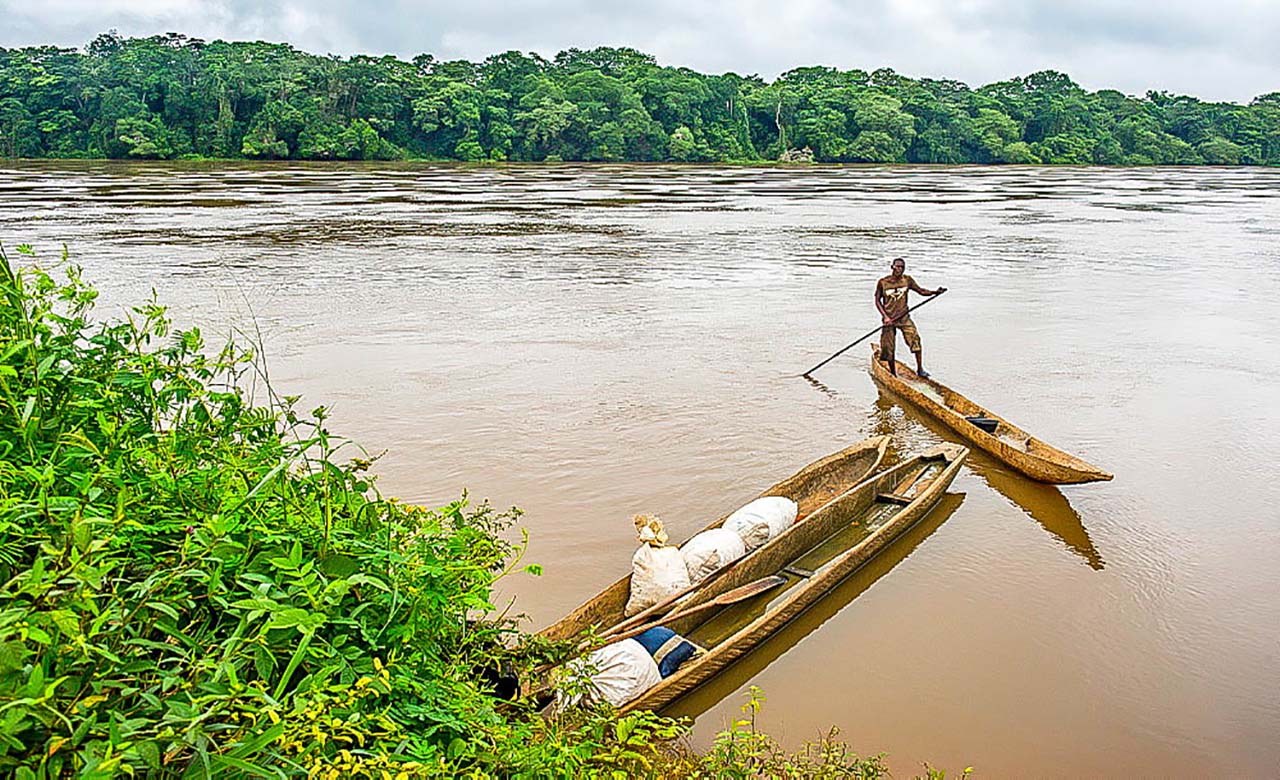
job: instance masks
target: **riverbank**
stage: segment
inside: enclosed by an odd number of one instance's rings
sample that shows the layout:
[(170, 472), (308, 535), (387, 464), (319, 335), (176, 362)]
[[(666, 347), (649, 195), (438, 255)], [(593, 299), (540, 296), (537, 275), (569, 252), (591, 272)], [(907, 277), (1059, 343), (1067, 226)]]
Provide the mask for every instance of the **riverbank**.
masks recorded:
[(967, 169), (1010, 170), (1047, 170), (1096, 169), (1120, 172), (1128, 170), (1140, 172), (1167, 168), (1173, 170), (1280, 169), (1280, 161), (1246, 166), (1238, 163), (1144, 163), (1122, 164), (1076, 163), (913, 163), (827, 162), (812, 160), (749, 160), (702, 162), (656, 161), (618, 161), (608, 162), (568, 160), (552, 161), (487, 160), (467, 161), (446, 158), (408, 157), (396, 160), (339, 160), (293, 159), (258, 160), (239, 157), (226, 158), (193, 156), (164, 159), (145, 159), (112, 157), (24, 158), (0, 158), (0, 166), (6, 164), (31, 169), (44, 165), (73, 169), (78, 165), (154, 166), (158, 168), (219, 170), (240, 167), (283, 170), (292, 167), (334, 168), (365, 167), (377, 170), (448, 168), (463, 170), (554, 170), (558, 168), (569, 170), (596, 165), (609, 169), (654, 170), (798, 170), (921, 170), (962, 171)]

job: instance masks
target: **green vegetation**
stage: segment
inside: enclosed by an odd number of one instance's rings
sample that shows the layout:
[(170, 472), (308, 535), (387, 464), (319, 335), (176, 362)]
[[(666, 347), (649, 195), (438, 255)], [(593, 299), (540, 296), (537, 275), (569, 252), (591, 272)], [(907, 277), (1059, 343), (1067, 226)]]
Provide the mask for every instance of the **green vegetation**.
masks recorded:
[(1008, 163), (1132, 165), (1169, 164), (1280, 165), (1280, 92), (1260, 96), (1247, 106), (1152, 92), (1140, 99), (1109, 90), (1088, 93), (1062, 73), (1046, 71), (973, 89), (957, 81), (907, 78), (887, 69), (842, 71), (825, 67), (797, 68), (768, 83), (757, 76), (713, 75), (658, 65), (653, 57), (628, 48), (569, 49), (549, 60), (511, 50), (480, 62), (436, 60), (425, 53), (408, 62), (391, 56), (320, 57), (281, 44), (203, 42), (176, 34), (129, 40), (108, 32), (81, 51), (51, 47), (0, 49), (0, 157), (169, 159), (181, 157), (374, 160), (413, 158), (472, 161), (660, 161), (703, 162), (775, 160), (807, 148), (819, 162)]
[(436, 511), (381, 498), (369, 474), (370, 461), (327, 430), (323, 408), (304, 415), (271, 390), (261, 358), (231, 342), (209, 354), (199, 330), (175, 330), (155, 301), (133, 309), (125, 318), (97, 323), (89, 318), (96, 294), (64, 256), (56, 269), (16, 268), (0, 250), (0, 775), (25, 780), (134, 777), (234, 778), (605, 777), (881, 777), (887, 773), (880, 757), (858, 758), (834, 738), (789, 755), (754, 727), (760, 699), (753, 693), (747, 718), (720, 735), (705, 756), (678, 747), (685, 724), (644, 713), (619, 718), (607, 710), (579, 710), (553, 723), (493, 697), (481, 671), (505, 663), (527, 668), (564, 655), (492, 615), (491, 588), (500, 577), (520, 570), (521, 547), (501, 540), (513, 516), (460, 502)]

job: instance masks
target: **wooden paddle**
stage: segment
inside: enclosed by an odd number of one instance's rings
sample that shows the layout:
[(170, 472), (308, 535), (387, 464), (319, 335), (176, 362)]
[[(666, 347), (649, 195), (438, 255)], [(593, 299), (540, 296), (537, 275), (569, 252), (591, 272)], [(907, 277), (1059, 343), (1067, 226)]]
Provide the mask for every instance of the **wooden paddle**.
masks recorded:
[[(785, 583), (787, 578), (777, 575), (770, 575), (719, 595), (713, 600), (660, 619), (621, 634), (605, 635), (597, 638), (596, 643), (589, 645), (583, 642), (578, 649), (583, 653), (619, 641), (634, 637), (658, 625), (661, 621), (679, 619), (715, 606), (725, 606), (745, 600)], [(544, 674), (552, 668), (552, 664), (544, 664), (532, 670), (528, 676), (532, 677)]]
[(642, 623), (649, 618), (659, 612), (664, 610), (685, 596), (717, 579), (720, 573), (732, 568), (732, 564), (714, 572), (706, 579), (675, 592), (658, 602), (636, 614), (618, 623), (603, 636), (607, 637)]
[(778, 575), (770, 575), (721, 594), (710, 601), (664, 616), (660, 619), (608, 637), (606, 644), (609, 644), (631, 638), (659, 625), (660, 622), (672, 622), (717, 607), (727, 606), (748, 599), (786, 583), (788, 578)]
[[(885, 326), (881, 325), (843, 348), (823, 361), (799, 376), (802, 377), (807, 377), (812, 373), (853, 347), (875, 334), (880, 332)], [(901, 315), (893, 321), (895, 322), (905, 317), (912, 311), (920, 307), (925, 305), (937, 297), (946, 292), (944, 289), (909, 308)]]

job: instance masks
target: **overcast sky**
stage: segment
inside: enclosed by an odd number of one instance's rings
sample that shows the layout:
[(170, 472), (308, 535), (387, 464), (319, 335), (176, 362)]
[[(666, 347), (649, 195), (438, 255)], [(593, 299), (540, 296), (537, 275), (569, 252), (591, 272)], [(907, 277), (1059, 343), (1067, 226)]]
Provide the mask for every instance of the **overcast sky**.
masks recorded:
[(975, 86), (1048, 68), (1063, 70), (1091, 90), (1108, 87), (1139, 95), (1153, 88), (1239, 103), (1280, 88), (1280, 0), (771, 0), (534, 0), (530, 2), (374, 0), (360, 2), (267, 0), (0, 0), (0, 47), (45, 44), (80, 46), (112, 27), (125, 36), (144, 36), (172, 31), (206, 39), (283, 41), (313, 53), (434, 54), (439, 58), (479, 59), (504, 50), (536, 51), (548, 57), (567, 47), (631, 46), (656, 55), (661, 63), (711, 72), (756, 73), (769, 79), (792, 67), (816, 64), (869, 70), (886, 65), (906, 75), (956, 78)]

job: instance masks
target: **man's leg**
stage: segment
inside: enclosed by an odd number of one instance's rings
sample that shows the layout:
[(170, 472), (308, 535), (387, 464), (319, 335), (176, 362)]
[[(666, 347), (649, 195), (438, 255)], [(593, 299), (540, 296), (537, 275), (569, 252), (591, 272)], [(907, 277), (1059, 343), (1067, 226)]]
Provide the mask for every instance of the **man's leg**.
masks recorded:
[(922, 360), (922, 346), (918, 332), (912, 321), (906, 319), (901, 325), (903, 336), (908, 346), (915, 355), (917, 368), (916, 373), (923, 378), (928, 378), (929, 374), (923, 369)]
[(890, 324), (882, 326), (880, 341), (880, 359), (887, 362), (888, 368), (891, 374), (896, 376), (896, 362), (895, 357), (896, 335), (896, 328)]

